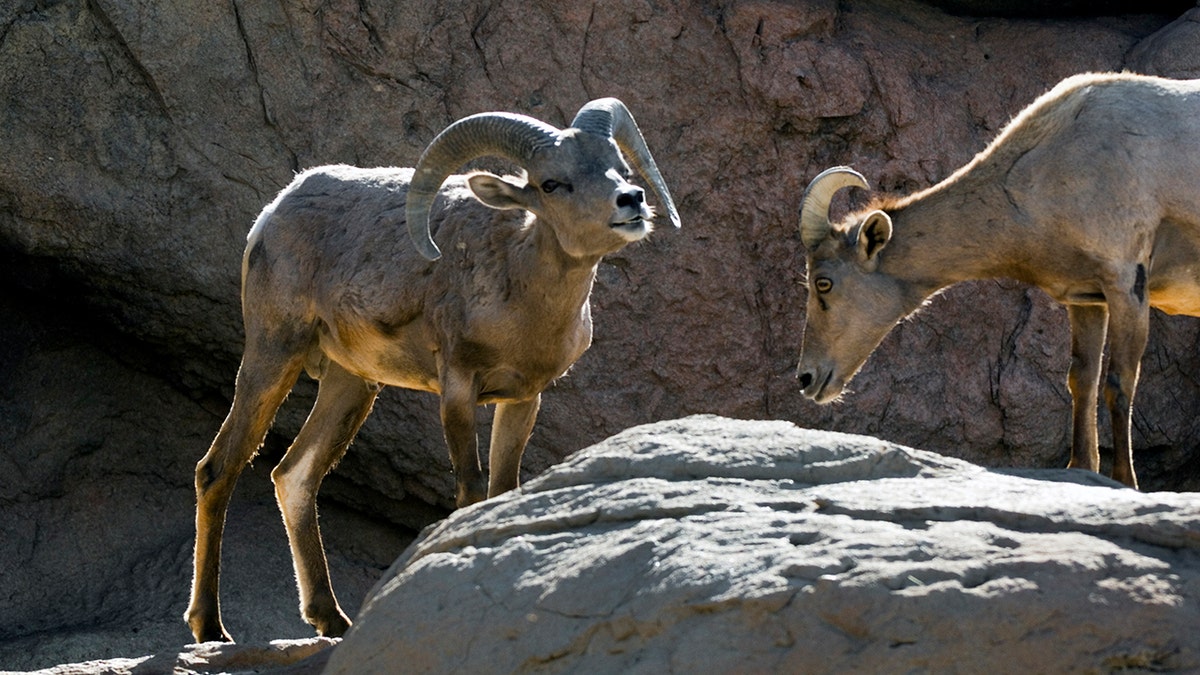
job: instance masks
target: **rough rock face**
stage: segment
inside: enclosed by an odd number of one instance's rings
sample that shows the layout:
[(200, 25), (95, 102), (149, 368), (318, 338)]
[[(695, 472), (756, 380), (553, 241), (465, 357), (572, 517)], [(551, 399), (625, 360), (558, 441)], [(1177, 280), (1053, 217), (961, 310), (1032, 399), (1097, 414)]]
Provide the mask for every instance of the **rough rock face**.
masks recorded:
[(1093, 474), (1065, 470), (1002, 472), (865, 437), (800, 429), (787, 422), (746, 422), (701, 416), (634, 428), (576, 454), (521, 490), (459, 512), (424, 534), (380, 581), (352, 629), (330, 658), (326, 674), (389, 672), (399, 663), (409, 672), (995, 672), (1105, 672), (1127, 668), (1174, 671), (1200, 669), (1200, 641), (1194, 629), (1200, 619), (1200, 497), (1132, 492)]
[[(908, 190), (931, 184), (970, 158), (1018, 110), (1063, 76), (1086, 70), (1130, 68), (1180, 76), (1197, 73), (1188, 20), (1170, 27), (1164, 15), (1027, 21), (952, 16), (914, 2), (609, 3), (594, 9), (539, 2), (511, 8), (471, 2), (370, 7), (349, 3), (284, 8), (64, 1), (45, 5), (26, 0), (3, 10), (3, 120), (0, 133), (0, 243), (8, 282), (50, 312), (69, 293), (71, 315), (119, 331), (121, 347), (152, 355), (148, 368), (219, 417), (226, 405), (241, 345), (237, 285), (244, 235), (258, 210), (299, 168), (330, 162), (410, 165), (437, 131), (458, 117), (485, 109), (516, 110), (561, 125), (590, 97), (616, 94), (633, 109), (680, 203), (686, 226), (614, 256), (602, 267), (594, 295), (597, 332), (594, 347), (548, 398), (529, 452), (528, 474), (632, 424), (699, 411), (791, 419), (808, 426), (864, 432), (1001, 465), (1057, 465), (1066, 457), (1066, 325), (1061, 311), (1036, 291), (997, 281), (954, 289), (891, 337), (855, 383), (856, 393), (838, 408), (818, 408), (802, 400), (791, 378), (803, 315), (795, 209), (803, 185), (822, 167), (851, 162), (883, 190)], [(338, 476), (396, 500), (406, 495), (449, 506), (448, 469), (431, 397), (394, 392), (383, 400)], [(1157, 317), (1138, 417), (1140, 447), (1190, 449), (1197, 435), (1196, 322)], [(280, 417), (280, 435), (290, 439), (307, 410), (303, 394)], [(200, 433), (186, 453), (196, 458), (206, 446)]]
[[(516, 110), (562, 126), (591, 97), (618, 95), (634, 112), (683, 212), (684, 223), (604, 262), (594, 288), (595, 344), (568, 376), (548, 393), (523, 467), (530, 478), (571, 453), (632, 425), (699, 412), (791, 420), (802, 426), (865, 433), (991, 465), (1041, 467), (1065, 464), (1068, 420), (1066, 323), (1063, 312), (1038, 292), (1007, 282), (979, 282), (951, 290), (886, 340), (841, 405), (819, 409), (802, 399), (792, 377), (804, 312), (795, 210), (804, 184), (827, 165), (852, 163), (884, 190), (929, 186), (966, 161), (1017, 111), (1060, 78), (1081, 71), (1125, 68), (1180, 77), (1200, 75), (1199, 10), (1157, 3), (1137, 6), (1167, 13), (1108, 17), (994, 18), (983, 1), (952, 15), (913, 0), (724, 0), (711, 2), (497, 3), (467, 0), (433, 3), (193, 3), (97, 0), (18, 0), (0, 4), (0, 400), (0, 541), (0, 621), (0, 668), (45, 665), (53, 652), (79, 661), (92, 638), (122, 653), (151, 653), (182, 641), (192, 530), (192, 470), (226, 413), (241, 346), (237, 275), (246, 232), (258, 211), (300, 168), (332, 162), (409, 165), (446, 123), (481, 110)], [(388, 390), (324, 492), (328, 520), (346, 505), (415, 529), (441, 516), (452, 500), (452, 481), (432, 397)], [(253, 476), (244, 477), (230, 526), (246, 534), (226, 549), (226, 617), (241, 640), (308, 635), (295, 613), (286, 552), (264, 474), (299, 427), (313, 392), (303, 382), (282, 413)], [(1189, 459), (1200, 437), (1200, 322), (1155, 315), (1135, 413), (1139, 474), (1147, 489), (1196, 486), (1200, 465)], [(349, 527), (332, 527), (336, 586), (347, 606), (401, 547), (406, 534), (343, 510)]]

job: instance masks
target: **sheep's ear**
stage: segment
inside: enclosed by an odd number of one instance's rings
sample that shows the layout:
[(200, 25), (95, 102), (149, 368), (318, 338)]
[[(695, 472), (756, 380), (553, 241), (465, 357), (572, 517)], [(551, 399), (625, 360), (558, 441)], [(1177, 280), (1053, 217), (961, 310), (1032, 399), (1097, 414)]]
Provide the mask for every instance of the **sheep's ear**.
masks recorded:
[(858, 240), (858, 255), (860, 262), (873, 270), (878, 263), (878, 254), (891, 239), (893, 230), (891, 218), (884, 211), (873, 211), (866, 216), (859, 229)]
[(536, 197), (535, 191), (522, 182), (518, 182), (509, 178), (502, 178), (491, 173), (479, 172), (468, 176), (468, 184), (474, 195), (481, 203), (495, 209), (527, 209), (533, 206), (533, 201)]

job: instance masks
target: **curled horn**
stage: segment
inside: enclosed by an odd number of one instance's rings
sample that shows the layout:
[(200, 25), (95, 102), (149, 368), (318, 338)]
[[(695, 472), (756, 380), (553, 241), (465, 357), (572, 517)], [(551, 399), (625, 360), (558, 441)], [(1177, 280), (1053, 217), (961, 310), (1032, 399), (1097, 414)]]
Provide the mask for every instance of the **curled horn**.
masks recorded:
[(612, 138), (638, 173), (651, 187), (673, 226), (679, 228), (682, 223), (669, 191), (634, 119), (624, 104), (616, 98), (602, 98), (591, 101), (581, 108), (570, 125), (582, 131)]
[(445, 179), (465, 163), (483, 156), (499, 156), (524, 166), (536, 152), (555, 143), (559, 134), (559, 129), (527, 116), (494, 112), (472, 115), (453, 123), (434, 138), (419, 160), (407, 195), (406, 216), (409, 235), (420, 253), (430, 261), (440, 258), (440, 252), (430, 233), (429, 214), (433, 201)]
[(837, 192), (846, 187), (858, 187), (869, 190), (869, 184), (861, 174), (848, 167), (841, 166), (827, 169), (815, 177), (807, 187), (802, 198), (800, 210), (800, 224), (801, 240), (807, 249), (814, 250), (828, 234), (831, 228), (829, 217), (830, 202)]

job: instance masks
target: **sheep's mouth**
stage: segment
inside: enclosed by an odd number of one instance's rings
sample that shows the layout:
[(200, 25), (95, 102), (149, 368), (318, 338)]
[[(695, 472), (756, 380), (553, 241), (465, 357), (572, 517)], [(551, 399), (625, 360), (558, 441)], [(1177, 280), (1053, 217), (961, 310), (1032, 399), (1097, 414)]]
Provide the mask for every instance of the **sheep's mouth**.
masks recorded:
[(628, 242), (638, 241), (644, 238), (652, 231), (653, 227), (648, 218), (641, 214), (637, 214), (627, 220), (610, 222), (609, 225), (610, 231), (617, 235)]
[(649, 234), (652, 229), (651, 225), (645, 217), (638, 215), (628, 220), (610, 223), (610, 230), (624, 239), (631, 242), (640, 240)]
[(639, 215), (628, 220), (610, 223), (610, 228), (616, 229), (617, 228), (639, 228), (645, 226), (646, 219)]

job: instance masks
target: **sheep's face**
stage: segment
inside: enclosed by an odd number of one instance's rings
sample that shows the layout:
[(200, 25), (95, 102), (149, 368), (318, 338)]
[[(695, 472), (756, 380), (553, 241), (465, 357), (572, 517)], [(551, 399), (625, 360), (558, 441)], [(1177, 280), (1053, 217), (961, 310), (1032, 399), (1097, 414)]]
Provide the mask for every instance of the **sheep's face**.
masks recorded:
[(850, 223), (832, 227), (828, 237), (807, 255), (808, 295), (805, 326), (797, 375), (805, 395), (819, 403), (829, 403), (840, 397), (846, 385), (894, 325), (911, 311), (902, 281), (878, 271), (879, 254), (891, 237), (891, 221), (883, 212), (875, 211), (862, 218), (852, 219)]
[(475, 196), (486, 205), (501, 209), (521, 208), (533, 212), (545, 226), (552, 228), (562, 249), (574, 257), (594, 257), (613, 252), (630, 242), (642, 239), (652, 230), (653, 209), (646, 204), (643, 189), (629, 182), (631, 171), (613, 139), (574, 130), (564, 132), (556, 145), (540, 152), (526, 167), (527, 181), (477, 172), (468, 181)]

